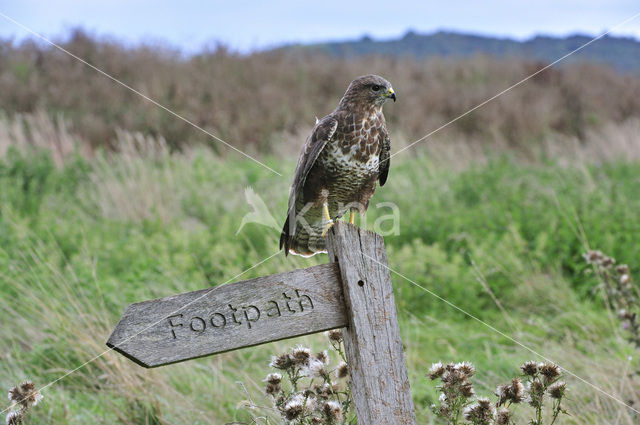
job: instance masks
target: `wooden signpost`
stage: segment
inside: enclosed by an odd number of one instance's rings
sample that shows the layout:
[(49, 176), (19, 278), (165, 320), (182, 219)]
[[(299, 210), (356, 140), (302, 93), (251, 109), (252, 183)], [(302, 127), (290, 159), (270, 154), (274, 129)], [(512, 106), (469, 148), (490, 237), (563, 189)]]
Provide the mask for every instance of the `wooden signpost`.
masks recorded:
[(342, 328), (355, 408), (359, 424), (416, 424), (394, 299), (382, 236), (339, 221), (329, 231), (327, 242), (330, 263), (322, 265), (134, 304), (128, 307), (106, 344), (143, 367), (156, 367), (204, 356), (336, 328)]

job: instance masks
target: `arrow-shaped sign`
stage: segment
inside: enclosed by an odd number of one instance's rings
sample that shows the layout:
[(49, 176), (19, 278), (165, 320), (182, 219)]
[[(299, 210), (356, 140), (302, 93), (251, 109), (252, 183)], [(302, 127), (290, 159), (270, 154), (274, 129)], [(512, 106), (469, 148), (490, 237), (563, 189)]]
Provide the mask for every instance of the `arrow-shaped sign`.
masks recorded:
[(154, 367), (254, 345), (346, 326), (347, 322), (338, 264), (325, 264), (304, 269), (239, 282), (130, 305), (107, 342), (108, 346), (121, 353), (144, 367)]

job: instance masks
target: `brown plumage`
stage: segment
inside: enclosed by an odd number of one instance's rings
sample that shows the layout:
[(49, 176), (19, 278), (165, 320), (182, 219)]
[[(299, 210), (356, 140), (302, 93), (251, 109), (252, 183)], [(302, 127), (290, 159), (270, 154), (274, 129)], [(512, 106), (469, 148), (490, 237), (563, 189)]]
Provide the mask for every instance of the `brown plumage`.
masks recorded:
[[(375, 75), (366, 75), (356, 79), (350, 84), (335, 110), (317, 122), (306, 142), (299, 158), (290, 192), (287, 216), (280, 240), (280, 248), (284, 248), (285, 254), (290, 253), (307, 256), (326, 251), (324, 233), (335, 220), (341, 217), (348, 211), (364, 214), (379, 180), (381, 187), (385, 183), (389, 172), (390, 142), (381, 108), (387, 99), (397, 99), (390, 83), (382, 77)], [(323, 214), (325, 205), (330, 219)]]

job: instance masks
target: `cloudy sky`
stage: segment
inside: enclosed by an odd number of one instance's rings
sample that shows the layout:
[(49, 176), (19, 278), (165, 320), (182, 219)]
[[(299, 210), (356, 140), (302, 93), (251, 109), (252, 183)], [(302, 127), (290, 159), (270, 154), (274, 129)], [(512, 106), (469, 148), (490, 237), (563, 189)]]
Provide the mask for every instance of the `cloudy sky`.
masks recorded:
[[(640, 12), (640, 0), (545, 0), (531, 1), (509, 0), (464, 1), (460, 0), (416, 1), (398, 0), (349, 2), (345, 0), (297, 1), (206, 1), (184, 0), (180, 1), (146, 0), (0, 0), (0, 13), (47, 37), (60, 38), (72, 28), (80, 26), (95, 34), (111, 36), (128, 43), (149, 42), (167, 42), (188, 51), (195, 51), (205, 44), (220, 42), (243, 51), (290, 42), (304, 42), (356, 38), (366, 34), (376, 38), (394, 38), (411, 29), (421, 32), (431, 32), (442, 29), (511, 37), (521, 39), (537, 34), (564, 35), (577, 32), (595, 35), (614, 26)], [(0, 37), (19, 40), (28, 35), (27, 31), (0, 16)], [(640, 16), (613, 32), (640, 38)]]

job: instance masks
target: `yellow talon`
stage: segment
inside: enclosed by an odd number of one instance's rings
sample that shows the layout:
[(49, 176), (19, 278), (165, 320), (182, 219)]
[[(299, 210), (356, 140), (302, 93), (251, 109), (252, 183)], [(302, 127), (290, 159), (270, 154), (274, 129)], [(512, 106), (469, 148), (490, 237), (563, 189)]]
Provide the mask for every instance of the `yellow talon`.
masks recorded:
[(322, 233), (321, 236), (325, 238), (328, 231), (334, 224), (333, 220), (331, 220), (326, 223)]
[(350, 213), (349, 223), (352, 224), (354, 224), (355, 218), (355, 212), (352, 210)]
[(330, 215), (327, 202), (323, 202), (323, 217), (326, 223), (322, 232), (321, 237), (325, 237), (328, 231), (333, 225), (334, 223), (330, 216)]

